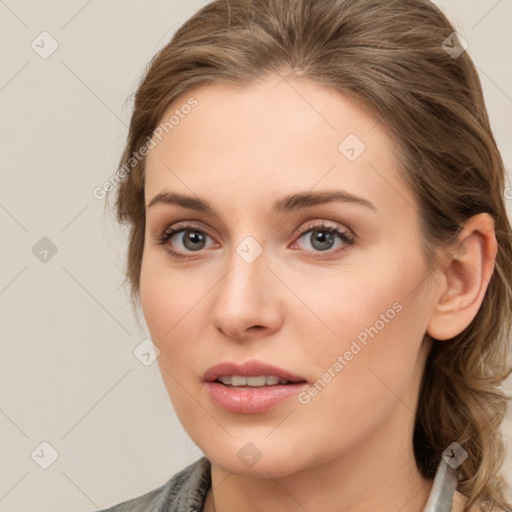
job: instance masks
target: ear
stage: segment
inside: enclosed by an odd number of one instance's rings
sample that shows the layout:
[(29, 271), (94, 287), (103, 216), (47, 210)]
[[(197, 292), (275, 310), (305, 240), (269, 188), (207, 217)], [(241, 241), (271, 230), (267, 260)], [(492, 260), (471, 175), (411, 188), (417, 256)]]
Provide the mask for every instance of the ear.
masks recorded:
[(461, 332), (469, 325), (476, 315), (482, 303), (489, 282), (493, 272), (498, 247), (494, 227), (494, 219), (487, 213), (480, 213), (467, 220), (463, 226), (450, 254), (446, 253), (440, 265), (441, 277), (439, 292), (427, 330), (427, 334), (436, 340), (444, 340), (452, 338)]

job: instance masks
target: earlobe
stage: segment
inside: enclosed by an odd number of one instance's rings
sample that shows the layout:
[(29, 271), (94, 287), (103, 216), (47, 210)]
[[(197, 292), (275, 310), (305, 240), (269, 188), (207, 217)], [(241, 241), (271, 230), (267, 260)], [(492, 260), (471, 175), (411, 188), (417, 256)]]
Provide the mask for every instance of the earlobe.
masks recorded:
[(470, 218), (464, 225), (457, 240), (453, 245), (449, 254), (444, 252), (441, 258), (440, 269), (443, 275), (436, 300), (427, 330), (429, 336), (438, 340), (444, 340), (452, 338), (464, 330), (471, 322), (476, 315), (482, 303), (486, 290), (494, 269), (494, 265), (498, 247), (495, 234), (493, 217), (486, 213), (481, 213)]

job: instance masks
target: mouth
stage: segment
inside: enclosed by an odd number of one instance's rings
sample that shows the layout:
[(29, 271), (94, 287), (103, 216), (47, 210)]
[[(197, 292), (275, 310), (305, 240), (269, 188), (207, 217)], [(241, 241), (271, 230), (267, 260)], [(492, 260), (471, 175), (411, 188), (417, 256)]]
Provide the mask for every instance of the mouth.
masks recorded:
[(259, 361), (253, 360), (240, 364), (229, 362), (222, 363), (212, 367), (206, 371), (203, 377), (209, 397), (217, 406), (232, 413), (243, 414), (258, 414), (266, 412), (296, 397), (307, 384), (306, 379), (287, 370)]
[(231, 362), (225, 362), (214, 366), (207, 370), (202, 379), (207, 382), (216, 382), (222, 384), (227, 387), (243, 387), (258, 388), (282, 385), (290, 385), (300, 383), (307, 383), (306, 379), (289, 371), (270, 364), (254, 360), (239, 364)]
[(299, 383), (305, 383), (305, 380), (298, 380), (293, 382), (290, 380), (278, 377), (279, 376), (271, 375), (250, 376), (234, 375), (230, 376), (221, 376), (214, 381), (231, 388), (255, 388), (255, 389), (281, 385), (289, 385)]

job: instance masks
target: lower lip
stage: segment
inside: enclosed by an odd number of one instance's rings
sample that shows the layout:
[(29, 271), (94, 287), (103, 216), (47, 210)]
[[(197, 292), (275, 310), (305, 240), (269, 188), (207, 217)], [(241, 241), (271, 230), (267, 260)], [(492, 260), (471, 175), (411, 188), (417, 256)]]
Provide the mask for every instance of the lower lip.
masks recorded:
[(254, 414), (263, 412), (268, 410), (285, 400), (297, 395), (303, 387), (307, 385), (306, 382), (284, 385), (276, 385), (258, 388), (242, 387), (244, 388), (229, 387), (217, 382), (206, 382), (208, 391), (212, 400), (219, 406), (228, 411), (245, 414)]

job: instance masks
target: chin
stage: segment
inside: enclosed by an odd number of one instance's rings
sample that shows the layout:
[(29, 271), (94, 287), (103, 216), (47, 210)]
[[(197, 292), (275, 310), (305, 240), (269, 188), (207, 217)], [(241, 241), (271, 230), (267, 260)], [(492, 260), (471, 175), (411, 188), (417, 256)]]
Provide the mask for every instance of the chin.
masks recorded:
[[(293, 454), (295, 450), (278, 439), (276, 445), (268, 441), (257, 441), (253, 443), (246, 438), (242, 442), (232, 438), (229, 446), (217, 446), (211, 450), (201, 449), (210, 462), (227, 472), (246, 477), (261, 478), (280, 478), (288, 476), (304, 469), (308, 466), (307, 462)], [(316, 464), (310, 463), (311, 468)]]

